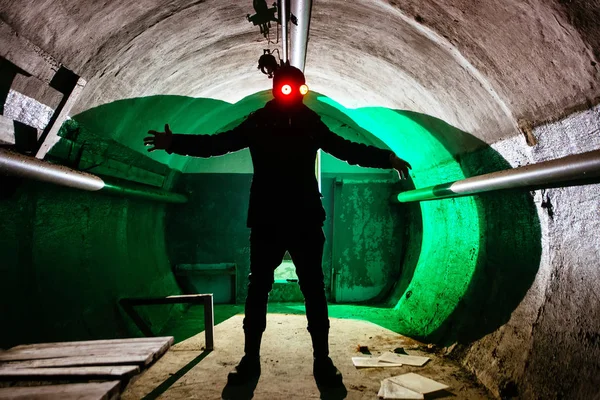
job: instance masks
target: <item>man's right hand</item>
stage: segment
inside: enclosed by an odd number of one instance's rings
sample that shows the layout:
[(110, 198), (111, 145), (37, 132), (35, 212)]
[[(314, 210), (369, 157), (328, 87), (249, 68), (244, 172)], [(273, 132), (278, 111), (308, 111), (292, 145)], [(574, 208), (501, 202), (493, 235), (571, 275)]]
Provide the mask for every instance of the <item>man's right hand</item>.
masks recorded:
[(392, 165), (392, 168), (396, 170), (398, 173), (400, 180), (408, 179), (409, 175), (409, 170), (412, 169), (411, 165), (406, 161), (398, 157), (393, 153), (390, 156), (390, 161)]
[(148, 134), (153, 135), (144, 138), (144, 145), (147, 146), (154, 146), (150, 148), (149, 147), (148, 152), (151, 152), (155, 150), (167, 150), (170, 148), (172, 141), (172, 132), (170, 129), (168, 124), (165, 124), (165, 132), (160, 132), (152, 130), (148, 130)]

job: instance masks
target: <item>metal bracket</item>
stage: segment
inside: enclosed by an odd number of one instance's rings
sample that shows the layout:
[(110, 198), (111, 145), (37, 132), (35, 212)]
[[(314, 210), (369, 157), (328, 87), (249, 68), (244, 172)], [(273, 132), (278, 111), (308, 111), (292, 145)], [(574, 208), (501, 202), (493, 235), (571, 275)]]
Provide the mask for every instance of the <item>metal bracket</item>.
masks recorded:
[(195, 294), (193, 295), (181, 295), (162, 297), (132, 298), (125, 298), (118, 300), (123, 309), (145, 336), (151, 337), (156, 336), (147, 324), (139, 315), (134, 308), (134, 306), (147, 305), (182, 304), (187, 303), (200, 304), (204, 304), (205, 340), (205, 345), (207, 350), (214, 350), (214, 319), (213, 294)]

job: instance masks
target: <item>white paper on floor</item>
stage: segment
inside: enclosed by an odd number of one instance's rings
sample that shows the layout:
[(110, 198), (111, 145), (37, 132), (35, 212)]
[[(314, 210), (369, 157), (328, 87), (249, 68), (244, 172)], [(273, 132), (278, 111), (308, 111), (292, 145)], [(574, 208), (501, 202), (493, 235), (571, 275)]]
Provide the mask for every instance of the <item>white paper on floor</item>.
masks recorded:
[(405, 355), (397, 354), (389, 352), (384, 352), (378, 359), (384, 362), (395, 363), (400, 363), (405, 365), (416, 366), (420, 367), (424, 365), (431, 359), (427, 357)]
[(449, 388), (449, 386), (444, 384), (422, 376), (414, 373), (409, 373), (400, 375), (389, 378), (388, 379), (394, 383), (416, 392), (423, 394), (428, 394), (432, 393)]
[(397, 384), (387, 378), (382, 381), (380, 390), (378, 396), (386, 400), (406, 400), (417, 399), (421, 400), (424, 399), (423, 394), (413, 391)]
[(356, 368), (380, 368), (399, 367), (403, 365), (401, 363), (397, 363), (381, 362), (378, 358), (364, 357), (352, 357), (352, 362)]

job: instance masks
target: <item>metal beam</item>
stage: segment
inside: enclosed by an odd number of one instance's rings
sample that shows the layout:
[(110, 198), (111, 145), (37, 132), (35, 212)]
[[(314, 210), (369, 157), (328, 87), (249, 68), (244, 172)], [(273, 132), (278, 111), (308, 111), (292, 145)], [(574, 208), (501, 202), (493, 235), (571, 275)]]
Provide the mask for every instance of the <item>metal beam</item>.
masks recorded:
[(600, 177), (600, 149), (588, 152), (574, 155), (507, 170), (486, 174), (461, 180), (399, 193), (394, 201), (404, 203), (409, 202), (433, 200), (463, 196), (497, 190), (529, 187), (534, 188), (550, 187), (562, 182), (587, 180)]
[(124, 197), (135, 197), (148, 200), (172, 203), (187, 203), (187, 197), (177, 193), (168, 192), (161, 189), (142, 185), (126, 185), (108, 182), (98, 176), (59, 165), (49, 163), (36, 158), (27, 156), (0, 148), (0, 175), (9, 175), (46, 182), (87, 191), (99, 191)]
[(133, 306), (146, 305), (183, 304), (188, 303), (204, 305), (204, 317), (205, 345), (206, 349), (211, 351), (214, 350), (214, 313), (213, 294), (192, 294), (188, 295), (176, 295), (164, 297), (128, 298), (119, 299), (119, 303), (142, 332), (147, 336), (155, 336), (151, 329), (135, 310)]
[(290, 53), (291, 51), (290, 61), (291, 65), (299, 69), (304, 72), (305, 66), (307, 48), (312, 6), (312, 0), (292, 0), (291, 13), (297, 17), (298, 24), (297, 26), (293, 25), (290, 28)]

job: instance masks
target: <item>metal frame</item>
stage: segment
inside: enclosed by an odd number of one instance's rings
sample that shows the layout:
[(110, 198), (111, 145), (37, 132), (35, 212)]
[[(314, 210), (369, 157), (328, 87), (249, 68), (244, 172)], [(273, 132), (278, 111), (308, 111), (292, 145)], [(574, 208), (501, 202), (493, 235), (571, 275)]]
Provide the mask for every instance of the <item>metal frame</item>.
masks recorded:
[(156, 336), (145, 322), (134, 309), (134, 306), (147, 305), (183, 304), (188, 303), (204, 305), (205, 339), (205, 345), (207, 350), (214, 350), (214, 319), (213, 294), (195, 294), (193, 295), (179, 295), (163, 297), (124, 298), (119, 300), (120, 305), (144, 335), (150, 337)]

